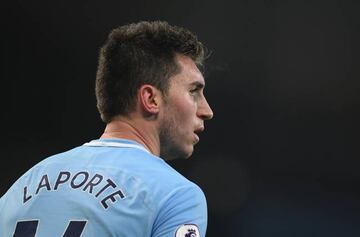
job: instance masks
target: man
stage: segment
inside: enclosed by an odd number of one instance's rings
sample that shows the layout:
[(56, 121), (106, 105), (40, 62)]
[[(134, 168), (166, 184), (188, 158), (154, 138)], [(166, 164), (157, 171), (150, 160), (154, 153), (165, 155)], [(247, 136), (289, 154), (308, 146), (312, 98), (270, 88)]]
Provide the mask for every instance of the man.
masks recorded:
[(97, 105), (102, 119), (107, 125), (100, 139), (95, 140), (66, 152), (49, 157), (33, 167), (18, 180), (0, 200), (0, 236), (25, 236), (30, 237), (55, 236), (128, 236), (132, 237), (157, 236), (205, 236), (207, 221), (206, 199), (201, 189), (171, 168), (164, 160), (183, 158), (187, 158), (192, 154), (194, 145), (199, 142), (198, 134), (204, 130), (204, 120), (211, 119), (213, 114), (203, 94), (205, 83), (199, 68), (204, 58), (204, 49), (194, 34), (183, 28), (156, 21), (125, 25), (114, 30), (110, 34), (100, 53), (96, 82)]

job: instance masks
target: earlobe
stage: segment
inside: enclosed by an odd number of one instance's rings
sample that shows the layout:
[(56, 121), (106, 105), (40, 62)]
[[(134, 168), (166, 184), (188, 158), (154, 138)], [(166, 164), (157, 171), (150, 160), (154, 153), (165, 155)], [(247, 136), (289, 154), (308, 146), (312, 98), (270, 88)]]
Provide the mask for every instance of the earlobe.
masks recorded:
[(142, 85), (139, 90), (139, 99), (141, 106), (145, 112), (152, 114), (157, 114), (159, 111), (159, 93), (160, 91), (153, 86), (152, 85), (144, 84), (146, 85)]

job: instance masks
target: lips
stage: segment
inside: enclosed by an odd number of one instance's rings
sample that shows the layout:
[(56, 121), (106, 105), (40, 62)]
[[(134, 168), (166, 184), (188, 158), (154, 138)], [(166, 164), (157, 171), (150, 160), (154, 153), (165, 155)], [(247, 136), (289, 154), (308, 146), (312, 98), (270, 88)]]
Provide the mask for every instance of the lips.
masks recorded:
[(200, 139), (198, 135), (195, 133), (194, 134), (194, 144), (197, 144), (198, 143)]
[(199, 142), (200, 139), (198, 134), (202, 132), (203, 130), (204, 132), (204, 127), (202, 126), (200, 127), (196, 129), (195, 128), (194, 134), (195, 140), (195, 144)]
[(194, 133), (198, 134), (204, 131), (204, 126), (200, 126), (202, 127), (197, 127), (199, 128), (195, 129)]

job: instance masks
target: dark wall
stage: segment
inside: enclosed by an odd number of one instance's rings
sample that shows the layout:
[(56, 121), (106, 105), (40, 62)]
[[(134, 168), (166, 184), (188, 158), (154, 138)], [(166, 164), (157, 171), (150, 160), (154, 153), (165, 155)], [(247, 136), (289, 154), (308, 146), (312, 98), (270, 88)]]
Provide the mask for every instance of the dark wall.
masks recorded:
[(173, 24), (183, 26), (195, 32), (212, 53), (206, 64), (206, 94), (215, 114), (214, 119), (206, 124), (206, 129), (192, 158), (185, 161), (174, 161), (169, 163), (180, 172), (200, 185), (207, 196), (209, 209), (208, 236), (360, 236), (360, 193), (358, 189), (360, 178), (359, 140), (360, 98), (360, 45), (360, 2), (356, 1), (135, 1), (18, 1), (3, 5), (1, 43), (1, 132), (1, 145), (0, 196), (26, 170), (49, 155), (66, 150), (98, 137), (104, 128), (95, 107), (94, 84), (98, 51), (110, 29), (122, 24), (142, 20), (166, 20)]

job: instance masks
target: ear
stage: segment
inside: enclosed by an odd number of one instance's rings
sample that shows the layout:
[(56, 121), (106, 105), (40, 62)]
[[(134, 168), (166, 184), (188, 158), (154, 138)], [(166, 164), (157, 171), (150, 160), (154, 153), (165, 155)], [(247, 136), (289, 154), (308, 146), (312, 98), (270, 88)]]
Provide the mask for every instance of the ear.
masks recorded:
[(154, 114), (159, 114), (160, 108), (161, 92), (156, 88), (154, 86), (147, 84), (143, 84), (140, 88), (138, 92), (140, 104), (144, 111), (145, 112), (155, 115)]

